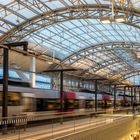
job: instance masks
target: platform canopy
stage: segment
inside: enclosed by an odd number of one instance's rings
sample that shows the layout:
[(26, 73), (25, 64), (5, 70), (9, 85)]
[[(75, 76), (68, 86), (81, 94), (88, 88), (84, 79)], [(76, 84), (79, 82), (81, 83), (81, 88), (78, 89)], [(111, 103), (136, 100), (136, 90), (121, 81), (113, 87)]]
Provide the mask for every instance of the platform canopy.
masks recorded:
[[(47, 60), (52, 61), (53, 65), (49, 66), (52, 69), (59, 67), (63, 68), (70, 67), (83, 70), (75, 73), (78, 76), (86, 78), (103, 77), (112, 80), (122, 81), (134, 74), (139, 74), (140, 70), (140, 4), (139, 0), (70, 0), (0, 0), (0, 40), (1, 44), (22, 41), (29, 41), (29, 52), (43, 58), (43, 60)], [(23, 67), (24, 59), (21, 59), (21, 67)], [(40, 71), (48, 68), (48, 66), (40, 69)], [(12, 57), (13, 61), (17, 62), (16, 58)]]

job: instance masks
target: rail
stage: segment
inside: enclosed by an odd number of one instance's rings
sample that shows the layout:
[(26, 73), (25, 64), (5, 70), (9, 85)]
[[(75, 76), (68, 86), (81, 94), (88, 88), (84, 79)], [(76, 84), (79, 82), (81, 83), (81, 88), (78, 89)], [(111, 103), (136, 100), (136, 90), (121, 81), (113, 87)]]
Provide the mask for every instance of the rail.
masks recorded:
[[(120, 111), (122, 111), (127, 114), (130, 112), (132, 113), (132, 108), (122, 108), (120, 109), (112, 110), (108, 110), (100, 111), (96, 112), (91, 110), (84, 111), (80, 111), (66, 112), (54, 112), (56, 113), (41, 112), (37, 113), (35, 112), (31, 114), (25, 113), (11, 116), (11, 117), (0, 118), (0, 125), (17, 124), (15, 125), (22, 124), (26, 124), (31, 121), (46, 120), (51, 119), (55, 119), (64, 117), (65, 119), (65, 117), (82, 116), (87, 116), (87, 115), (91, 117), (94, 116), (101, 114), (108, 114), (106, 113), (112, 114), (116, 113)], [(140, 111), (139, 109), (138, 111)]]

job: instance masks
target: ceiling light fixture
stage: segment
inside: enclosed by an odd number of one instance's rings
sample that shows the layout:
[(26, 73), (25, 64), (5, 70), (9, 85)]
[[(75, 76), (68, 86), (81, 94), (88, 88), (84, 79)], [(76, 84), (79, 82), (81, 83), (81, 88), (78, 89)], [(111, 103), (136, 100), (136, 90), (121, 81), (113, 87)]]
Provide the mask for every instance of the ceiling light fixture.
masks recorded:
[(109, 19), (101, 19), (101, 22), (104, 24), (109, 24), (113, 22), (108, 18)]
[(126, 18), (122, 16), (117, 16), (119, 17), (115, 17), (114, 21), (119, 23), (120, 22), (126, 22), (128, 20)]
[(51, 65), (52, 64), (54, 63), (50, 61), (46, 62)]
[(110, 17), (102, 19), (100, 21), (105, 24), (109, 24), (113, 22), (122, 23), (127, 21), (127, 19), (123, 16), (115, 16), (114, 18)]

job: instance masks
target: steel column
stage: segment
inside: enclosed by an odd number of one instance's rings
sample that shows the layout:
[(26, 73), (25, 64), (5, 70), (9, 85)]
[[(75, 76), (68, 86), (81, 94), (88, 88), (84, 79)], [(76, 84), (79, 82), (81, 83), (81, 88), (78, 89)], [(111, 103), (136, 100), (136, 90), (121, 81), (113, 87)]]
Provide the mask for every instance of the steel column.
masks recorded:
[(63, 71), (60, 71), (60, 109), (62, 113), (63, 109), (63, 96), (64, 98), (63, 89)]
[(140, 90), (139, 92), (139, 104), (140, 102)]
[[(3, 120), (6, 120), (6, 117), (8, 117), (8, 66), (9, 54), (9, 50), (6, 48), (4, 48), (3, 51), (3, 89), (2, 104), (2, 114)], [(6, 134), (7, 132), (7, 126), (5, 123), (2, 127), (3, 129), (2, 134)]]
[(133, 87), (131, 87), (131, 106), (133, 106)]
[(116, 109), (116, 85), (114, 85), (114, 101), (113, 104), (114, 102), (113, 106), (114, 104), (114, 109)]
[(139, 91), (139, 104), (140, 102), (140, 87), (137, 89), (139, 89), (138, 93)]
[(125, 103), (125, 99), (126, 91), (126, 86), (124, 86), (124, 94), (123, 99)]
[(2, 110), (2, 117), (7, 117), (8, 115), (8, 64), (9, 54), (9, 50), (6, 48), (4, 48), (3, 51), (3, 95)]
[(95, 80), (95, 112), (97, 112), (98, 105), (97, 98), (98, 87), (97, 86), (97, 80)]
[(136, 87), (134, 87), (134, 102), (136, 102)]
[(14, 47), (23, 46), (23, 50), (26, 51), (28, 50), (28, 42), (15, 42), (13, 43), (3, 44), (9, 47), (8, 48), (4, 48), (3, 51), (3, 95), (2, 99), (3, 97), (2, 108), (2, 117), (7, 117), (8, 115), (8, 69), (9, 53), (9, 48)]
[(36, 58), (35, 57), (31, 57), (30, 64), (30, 72), (31, 70), (30, 77), (31, 82), (30, 80), (31, 84), (31, 87), (34, 88), (36, 87), (36, 79), (35, 81), (36, 77)]

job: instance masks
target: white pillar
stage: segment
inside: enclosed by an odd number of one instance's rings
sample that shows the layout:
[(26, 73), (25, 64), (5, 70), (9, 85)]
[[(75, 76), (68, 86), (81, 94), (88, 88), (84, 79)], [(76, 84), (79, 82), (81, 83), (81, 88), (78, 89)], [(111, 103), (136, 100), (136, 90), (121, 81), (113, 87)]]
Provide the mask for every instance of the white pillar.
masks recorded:
[(36, 58), (35, 57), (31, 57), (30, 68), (31, 73), (30, 74), (31, 87), (34, 88), (36, 85), (36, 73), (35, 75), (36, 69)]

